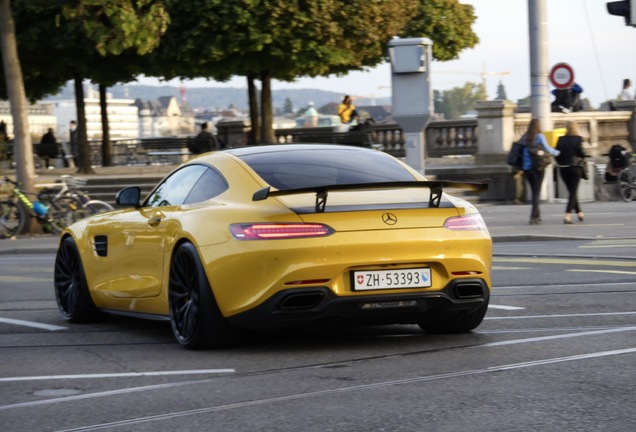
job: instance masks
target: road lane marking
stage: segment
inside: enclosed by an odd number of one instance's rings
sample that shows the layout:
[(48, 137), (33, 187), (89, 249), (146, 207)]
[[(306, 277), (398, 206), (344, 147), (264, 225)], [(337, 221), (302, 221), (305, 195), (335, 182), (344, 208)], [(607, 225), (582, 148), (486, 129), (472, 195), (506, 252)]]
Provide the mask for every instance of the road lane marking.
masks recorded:
[(485, 317), (484, 320), (498, 320), (521, 319), (534, 319), (557, 318), (586, 317), (609, 316), (632, 315), (636, 315), (636, 311), (631, 311), (627, 312), (618, 312), (596, 313), (567, 314), (543, 315), (516, 316), (510, 317)]
[(616, 328), (604, 330), (591, 331), (565, 334), (561, 335), (555, 335), (539, 337), (496, 342), (482, 344), (475, 347), (476, 348), (487, 347), (502, 346), (532, 342), (536, 342), (560, 339), (579, 337), (621, 332), (630, 331), (635, 331), (636, 327), (627, 327), (623, 328)]
[(206, 369), (202, 370), (191, 370), (169, 371), (134, 372), (116, 373), (87, 374), (65, 375), (32, 376), (16, 377), (10, 377), (0, 378), (0, 382), (31, 381), (52, 380), (75, 379), (87, 379), (108, 378), (131, 377), (165, 376), (176, 375), (208, 374), (227, 373), (234, 373), (235, 369)]
[[(155, 415), (91, 425), (57, 431), (61, 432), (72, 432), (89, 431), (134, 425), (151, 422), (195, 415), (263, 405), (345, 393), (357, 391), (370, 390), (408, 384), (415, 384), (432, 381), (477, 375), (510, 370), (555, 364), (559, 363), (635, 353), (636, 347), (617, 350), (596, 352), (565, 357), (560, 357), (489, 367), (481, 369), (452, 372), (443, 374), (423, 376), (411, 378), (323, 390), (268, 398), (208, 407)], [(26, 403), (0, 407), (0, 410), (10, 407), (38, 404), (38, 402)], [(66, 398), (60, 398), (60, 401), (77, 399), (77, 396)], [(38, 401), (44, 404), (52, 401)]]
[(497, 305), (489, 304), (488, 308), (506, 310), (523, 310), (526, 308), (522, 307), (510, 306), (501, 305)]
[(29, 321), (6, 318), (0, 317), (0, 323), (3, 323), (15, 325), (36, 328), (53, 331), (66, 330), (67, 327), (58, 326), (40, 323)]
[(510, 266), (492, 266), (492, 270), (531, 270), (532, 268), (533, 267), (528, 267)]
[(578, 272), (599, 273), (619, 274), (636, 275), (636, 272), (623, 271), (613, 270), (604, 270), (584, 269), (568, 269), (565, 271), (572, 272)]
[(631, 261), (615, 260), (600, 260), (580, 258), (540, 258), (532, 256), (531, 256), (521, 258), (517, 257), (494, 257), (492, 262), (503, 263), (523, 263), (552, 264), (568, 264), (570, 265), (575, 264), (586, 265), (603, 266), (626, 267), (636, 267), (636, 261), (632, 260)]
[(48, 277), (36, 277), (14, 276), (3, 276), (1, 281), (8, 283), (22, 283), (45, 282), (50, 282), (52, 278)]

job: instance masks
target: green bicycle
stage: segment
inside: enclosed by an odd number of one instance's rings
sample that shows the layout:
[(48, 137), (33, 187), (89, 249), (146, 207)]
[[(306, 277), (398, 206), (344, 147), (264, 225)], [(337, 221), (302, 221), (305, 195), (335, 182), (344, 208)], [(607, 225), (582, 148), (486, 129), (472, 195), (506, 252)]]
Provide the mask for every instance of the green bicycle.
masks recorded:
[(25, 191), (19, 188), (19, 184), (5, 176), (4, 182), (12, 185), (13, 187), (7, 199), (0, 201), (0, 239), (10, 238), (25, 231), (28, 225), (28, 221), (33, 217), (41, 225), (44, 232), (58, 233), (67, 226), (78, 220), (88, 216), (87, 211), (76, 197), (68, 196), (61, 196), (45, 204), (37, 200), (33, 201), (26, 195), (37, 195), (34, 193)]

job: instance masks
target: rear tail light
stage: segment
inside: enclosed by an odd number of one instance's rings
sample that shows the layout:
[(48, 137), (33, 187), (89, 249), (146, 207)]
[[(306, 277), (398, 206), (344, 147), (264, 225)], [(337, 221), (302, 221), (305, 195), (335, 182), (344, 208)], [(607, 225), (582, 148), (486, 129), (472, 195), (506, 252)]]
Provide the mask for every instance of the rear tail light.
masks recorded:
[(475, 214), (470, 214), (451, 218), (447, 219), (444, 224), (444, 227), (450, 230), (487, 230), (486, 224), (482, 218), (478, 213), (473, 213)]
[(289, 223), (259, 223), (257, 224), (234, 224), (230, 226), (230, 231), (235, 238), (241, 240), (281, 239), (289, 239), (330, 236), (335, 231), (327, 225), (319, 224)]

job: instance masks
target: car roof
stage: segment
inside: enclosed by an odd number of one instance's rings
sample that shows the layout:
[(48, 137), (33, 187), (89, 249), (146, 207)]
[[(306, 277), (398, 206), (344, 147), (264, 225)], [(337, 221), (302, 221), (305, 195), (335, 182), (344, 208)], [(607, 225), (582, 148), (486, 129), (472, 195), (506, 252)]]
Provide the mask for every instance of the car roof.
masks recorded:
[(284, 151), (285, 152), (302, 150), (303, 151), (311, 150), (322, 151), (349, 151), (372, 152), (377, 151), (371, 149), (344, 145), (336, 144), (275, 144), (271, 145), (267, 145), (243, 147), (224, 150), (222, 151), (239, 157), (254, 154), (271, 153)]

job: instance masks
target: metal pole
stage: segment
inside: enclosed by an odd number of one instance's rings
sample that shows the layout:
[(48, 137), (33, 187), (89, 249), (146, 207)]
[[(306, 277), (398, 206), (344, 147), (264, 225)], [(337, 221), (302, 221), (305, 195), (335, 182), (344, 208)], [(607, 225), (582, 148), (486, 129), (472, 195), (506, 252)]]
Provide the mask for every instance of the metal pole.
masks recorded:
[(549, 77), (548, 54), (546, 0), (528, 0), (529, 22), (530, 58), (531, 86), (531, 109), (532, 117), (540, 120), (542, 131), (552, 130), (553, 126), (551, 115), (551, 97), (549, 89)]

